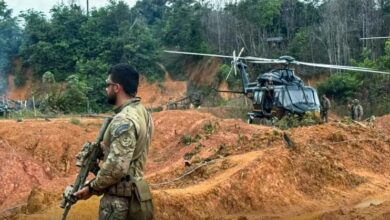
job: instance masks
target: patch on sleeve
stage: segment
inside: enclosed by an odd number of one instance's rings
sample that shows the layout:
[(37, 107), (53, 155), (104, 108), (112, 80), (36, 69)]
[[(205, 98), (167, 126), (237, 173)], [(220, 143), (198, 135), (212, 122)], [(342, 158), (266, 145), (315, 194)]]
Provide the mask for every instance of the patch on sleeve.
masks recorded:
[(133, 144), (134, 139), (132, 139), (129, 135), (125, 135), (121, 137), (120, 136), (120, 141), (121, 145), (127, 147)]
[(112, 136), (114, 137), (118, 137), (122, 134), (130, 129), (130, 125), (127, 123), (123, 124), (120, 124), (112, 130)]

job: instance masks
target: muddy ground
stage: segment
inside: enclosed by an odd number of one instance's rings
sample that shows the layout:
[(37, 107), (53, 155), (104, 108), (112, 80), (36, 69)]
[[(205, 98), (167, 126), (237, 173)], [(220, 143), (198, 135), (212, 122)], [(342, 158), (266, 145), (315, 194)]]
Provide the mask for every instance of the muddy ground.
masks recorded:
[[(384, 116), (377, 119), (374, 125), (350, 123), (344, 123), (334, 120), (327, 124), (293, 129), (286, 131), (259, 125), (249, 125), (238, 119), (222, 119), (200, 111), (190, 110), (188, 111), (165, 111), (153, 114), (156, 131), (153, 140), (146, 169), (146, 178), (151, 183), (157, 219), (390, 219), (390, 116)], [(15, 219), (60, 219), (62, 212), (59, 206), (62, 191), (65, 186), (72, 183), (77, 171), (74, 165), (74, 157), (84, 142), (93, 141), (102, 119), (81, 118), (77, 120), (69, 118), (47, 120), (27, 120), (20, 122), (9, 120), (0, 120), (0, 155), (0, 218)], [(99, 201), (97, 196), (87, 201), (80, 202), (73, 207), (67, 219), (96, 219)]]

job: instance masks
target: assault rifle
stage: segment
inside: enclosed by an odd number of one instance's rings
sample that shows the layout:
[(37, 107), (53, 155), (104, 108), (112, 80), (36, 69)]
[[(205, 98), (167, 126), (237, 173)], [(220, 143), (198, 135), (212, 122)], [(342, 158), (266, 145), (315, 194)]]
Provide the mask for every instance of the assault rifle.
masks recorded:
[(74, 184), (66, 187), (63, 195), (63, 199), (61, 203), (60, 207), (64, 209), (64, 214), (63, 212), (62, 220), (66, 220), (67, 216), (72, 205), (77, 202), (77, 198), (73, 194), (83, 188), (85, 184), (86, 178), (88, 177), (89, 171), (96, 175), (100, 168), (98, 167), (99, 159), (102, 154), (100, 143), (103, 139), (104, 134), (106, 130), (112, 119), (113, 118), (106, 118), (100, 130), (95, 142), (87, 142), (83, 147), (81, 151), (77, 154), (76, 159), (76, 166), (80, 167), (79, 174), (78, 174)]

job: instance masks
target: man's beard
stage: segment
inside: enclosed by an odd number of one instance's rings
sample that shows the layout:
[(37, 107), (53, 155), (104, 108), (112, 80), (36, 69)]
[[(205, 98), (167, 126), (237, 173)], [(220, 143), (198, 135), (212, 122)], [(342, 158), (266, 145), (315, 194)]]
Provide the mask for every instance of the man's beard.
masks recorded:
[(113, 105), (117, 104), (116, 103), (117, 98), (116, 94), (111, 94), (113, 95), (108, 95), (107, 100), (108, 104)]

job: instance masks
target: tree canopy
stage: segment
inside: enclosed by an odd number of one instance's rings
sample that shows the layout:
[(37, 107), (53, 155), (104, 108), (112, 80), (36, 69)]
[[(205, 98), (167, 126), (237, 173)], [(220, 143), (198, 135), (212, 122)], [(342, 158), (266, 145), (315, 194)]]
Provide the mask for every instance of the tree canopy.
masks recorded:
[[(302, 61), (337, 64), (344, 65), (353, 64), (386, 70), (390, 70), (389, 45), (383, 40), (375, 40), (361, 41), (360, 37), (387, 36), (390, 32), (390, 0), (257, 0), (226, 1), (184, 0), (139, 0), (132, 9), (125, 2), (118, 0), (109, 0), (107, 6), (93, 10), (88, 14), (76, 4), (57, 4), (51, 10), (49, 18), (40, 11), (29, 10), (20, 15), (23, 22), (19, 23), (3, 0), (0, 1), (0, 78), (8, 71), (13, 57), (19, 57), (23, 63), (23, 68), (32, 68), (35, 80), (41, 80), (45, 73), (50, 72), (53, 82), (59, 85), (77, 83), (76, 87), (66, 86), (61, 94), (62, 103), (68, 103), (58, 107), (60, 112), (87, 111), (83, 106), (88, 99), (92, 109), (98, 111), (104, 108), (105, 99), (102, 87), (108, 67), (117, 63), (130, 63), (149, 80), (154, 81), (163, 79), (163, 73), (158, 64), (166, 62), (162, 49), (170, 49), (227, 54), (244, 46), (248, 55), (273, 58), (288, 54)], [(373, 88), (376, 80), (389, 83), (387, 76), (376, 76), (368, 80), (370, 76), (351, 73), (334, 75), (321, 87), (321, 92), (334, 94), (335, 99), (347, 96), (358, 96), (367, 100), (378, 92)], [(72, 94), (76, 95), (80, 103), (63, 101)], [(23, 85), (25, 78), (21, 72), (15, 79), (18, 85)], [(358, 89), (362, 84), (371, 89), (364, 92)], [(1, 80), (0, 91), (5, 87), (5, 80)], [(308, 74), (316, 70), (303, 69)], [(75, 88), (84, 94), (75, 94)]]

